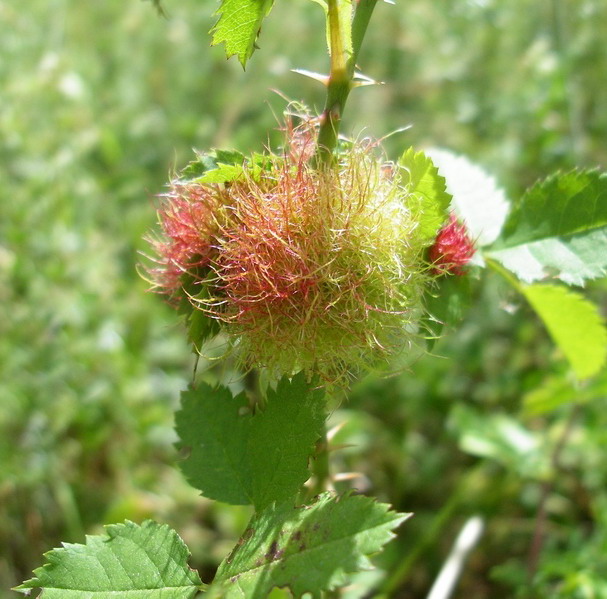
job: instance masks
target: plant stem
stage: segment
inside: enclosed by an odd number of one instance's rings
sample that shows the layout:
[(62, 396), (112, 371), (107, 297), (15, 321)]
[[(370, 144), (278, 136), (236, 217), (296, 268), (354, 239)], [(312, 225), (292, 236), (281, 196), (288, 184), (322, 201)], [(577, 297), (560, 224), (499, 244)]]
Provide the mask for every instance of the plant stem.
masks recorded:
[(325, 424), (323, 435), (318, 441), (316, 447), (316, 455), (312, 467), (314, 478), (314, 485), (312, 488), (312, 495), (315, 496), (327, 490), (330, 486), (330, 482), (331, 478), (330, 474), (329, 453), (326, 426), (326, 421)]
[(555, 446), (551, 456), (552, 477), (543, 483), (542, 488), (541, 496), (536, 517), (534, 532), (530, 546), (527, 563), (527, 570), (528, 582), (531, 583), (538, 567), (544, 542), (546, 525), (548, 520), (548, 515), (547, 504), (554, 488), (555, 478), (561, 467), (560, 459), (563, 450), (566, 445), (573, 430), (577, 417), (581, 410), (581, 404), (575, 404), (570, 413), (562, 433)]
[(352, 24), (352, 45), (353, 49), (352, 72), (353, 74), (355, 64), (357, 60), (368, 25), (377, 2), (377, 0), (355, 0), (356, 8)]
[(432, 521), (422, 537), (401, 562), (387, 577), (374, 595), (374, 599), (388, 599), (395, 596), (398, 590), (405, 582), (416, 564), (429, 548), (436, 545), (444, 529), (451, 519), (461, 507), (466, 498), (470, 488), (478, 488), (480, 482), (486, 478), (485, 467), (485, 462), (481, 462), (472, 469), (468, 471), (466, 475), (462, 476), (452, 494)]
[[(354, 86), (353, 81), (356, 61), (373, 11), (378, 0), (328, 0), (327, 5), (327, 15), (330, 61), (330, 72), (327, 84), (327, 94), (324, 109), (321, 118), (321, 124), (318, 136), (316, 159), (319, 165), (329, 165), (333, 160), (333, 154), (337, 144), (341, 119), (349, 93)], [(354, 16), (351, 23), (345, 22), (349, 14), (343, 8), (350, 1), (355, 5)], [(351, 26), (351, 46), (345, 38), (344, 33)]]

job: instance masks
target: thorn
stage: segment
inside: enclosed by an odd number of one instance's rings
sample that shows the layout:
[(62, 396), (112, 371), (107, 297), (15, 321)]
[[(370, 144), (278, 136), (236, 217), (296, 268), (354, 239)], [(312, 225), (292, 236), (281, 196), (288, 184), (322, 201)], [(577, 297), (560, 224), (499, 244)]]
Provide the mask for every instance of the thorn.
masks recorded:
[(366, 480), (367, 478), (363, 473), (355, 472), (344, 472), (333, 475), (333, 479), (337, 482), (357, 479), (361, 479)]
[(348, 422), (344, 421), (334, 426), (329, 430), (327, 432), (327, 441), (329, 442), (333, 440), (333, 439), (336, 435), (347, 423)]
[(291, 69), (292, 72), (299, 74), (317, 81), (326, 86), (328, 85), (329, 77), (328, 75), (324, 75), (303, 69)]
[(351, 443), (347, 444), (345, 444), (333, 445), (326, 450), (330, 453), (343, 450), (344, 449), (354, 448), (358, 445)]
[(373, 85), (383, 85), (386, 83), (379, 81), (377, 81), (359, 72), (355, 72), (352, 83), (352, 87), (359, 87)]

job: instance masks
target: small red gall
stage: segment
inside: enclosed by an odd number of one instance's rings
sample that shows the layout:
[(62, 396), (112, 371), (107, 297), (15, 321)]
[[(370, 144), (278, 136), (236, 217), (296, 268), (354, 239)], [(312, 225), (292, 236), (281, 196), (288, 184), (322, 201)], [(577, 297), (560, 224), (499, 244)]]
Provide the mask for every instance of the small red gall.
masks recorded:
[(458, 220), (455, 214), (451, 212), (448, 222), (442, 227), (429, 251), (429, 260), (433, 267), (433, 271), (435, 275), (448, 274), (462, 275), (465, 274), (465, 266), (469, 263), (475, 252), (474, 244), (468, 234), (466, 226)]

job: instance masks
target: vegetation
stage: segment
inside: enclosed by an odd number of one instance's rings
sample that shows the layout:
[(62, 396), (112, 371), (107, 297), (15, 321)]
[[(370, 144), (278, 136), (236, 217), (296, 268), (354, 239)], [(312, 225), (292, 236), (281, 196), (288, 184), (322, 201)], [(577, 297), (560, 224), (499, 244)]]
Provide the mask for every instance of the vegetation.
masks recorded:
[[(173, 418), (176, 397), (193, 377), (212, 385), (221, 381), (240, 391), (245, 384), (233, 364), (198, 361), (193, 357), (172, 311), (147, 290), (137, 271), (146, 232), (154, 225), (156, 195), (165, 192), (166, 175), (190, 161), (191, 148), (232, 147), (243, 152), (262, 151), (265, 141), (280, 142), (279, 118), (289, 98), (306, 98), (321, 111), (324, 100), (320, 85), (290, 72), (293, 67), (326, 71), (322, 11), (311, 2), (276, 3), (247, 72), (218, 48), (206, 49), (206, 34), (215, 21), (205, 4), (191, 0), (166, 0), (162, 19), (147, 2), (78, 3), (30, 0), (27, 11), (11, 0), (0, 2), (2, 62), (0, 66), (2, 197), (0, 204), (0, 299), (7, 309), (0, 328), (0, 561), (0, 596), (17, 596), (8, 589), (29, 577), (48, 549), (101, 532), (103, 524), (152, 518), (175, 528), (193, 553), (190, 563), (207, 583), (246, 525), (251, 511), (200, 499), (175, 469)], [(586, 362), (556, 350), (541, 322), (497, 274), (469, 279), (471, 307), (463, 312), (464, 322), (435, 344), (431, 355), (417, 356), (398, 377), (366, 377), (330, 417), (335, 427), (332, 471), (357, 475), (334, 482), (340, 491), (353, 486), (390, 504), (399, 512), (414, 512), (375, 562), (381, 572), (362, 575), (344, 597), (363, 596), (367, 587), (386, 597), (418, 598), (427, 594), (465, 521), (479, 514), (485, 528), (466, 565), (455, 597), (607, 597), (606, 372), (578, 385), (571, 372)], [(405, 147), (443, 147), (467, 156), (496, 175), (510, 197), (558, 169), (605, 166), (607, 121), (606, 56), (607, 8), (598, 0), (571, 2), (418, 1), (378, 6), (360, 58), (385, 85), (352, 92), (341, 130), (380, 138), (410, 123), (414, 127), (386, 138), (384, 146), (396, 159)], [(605, 280), (593, 280), (584, 292), (605, 310)]]

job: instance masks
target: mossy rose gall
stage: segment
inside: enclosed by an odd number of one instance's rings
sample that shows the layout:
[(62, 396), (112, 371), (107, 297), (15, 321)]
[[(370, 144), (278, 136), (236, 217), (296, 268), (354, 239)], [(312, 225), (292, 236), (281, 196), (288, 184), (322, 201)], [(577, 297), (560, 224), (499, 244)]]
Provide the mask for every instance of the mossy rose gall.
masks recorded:
[(345, 373), (369, 366), (409, 346), (417, 335), (417, 324), (423, 312), (422, 295), (430, 274), (424, 257), (428, 243), (419, 235), (418, 214), (409, 206), (407, 189), (402, 185), (399, 167), (384, 163), (370, 143), (349, 143), (331, 167), (316, 168), (299, 135), (292, 135), (283, 155), (266, 154), (228, 164), (205, 157), (211, 168), (201, 167), (199, 176), (174, 180), (159, 212), (160, 236), (152, 243), (158, 256), (156, 267), (149, 270), (156, 288), (178, 302), (187, 299), (192, 310), (199, 311), (218, 324), (245, 367), (264, 367), (274, 375), (291, 374), (299, 370), (318, 373), (325, 381), (335, 381)]
[(429, 259), (433, 266), (434, 273), (439, 275), (444, 274), (464, 275), (465, 271), (465, 267), (471, 260), (476, 250), (473, 242), (469, 236), (466, 226), (458, 220), (455, 214), (451, 213), (448, 221), (440, 230), (434, 243), (429, 250)]

